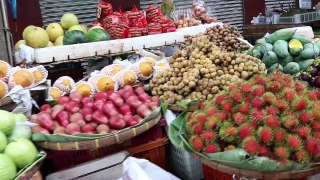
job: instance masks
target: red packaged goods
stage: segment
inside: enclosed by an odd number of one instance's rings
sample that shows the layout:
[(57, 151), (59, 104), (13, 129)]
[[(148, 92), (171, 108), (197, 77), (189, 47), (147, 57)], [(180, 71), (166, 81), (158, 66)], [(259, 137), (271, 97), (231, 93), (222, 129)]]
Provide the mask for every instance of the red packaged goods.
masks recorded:
[(129, 26), (129, 22), (128, 18), (126, 14), (121, 12), (114, 12), (113, 14), (106, 17), (103, 21), (103, 28), (107, 30), (111, 36), (115, 39), (119, 39), (126, 38), (128, 35)]
[(147, 27), (148, 29), (148, 34), (150, 35), (157, 34), (161, 34), (162, 32), (162, 25), (157, 23), (149, 23)]
[(128, 37), (130, 38), (131, 37), (137, 37), (147, 35), (148, 33), (146, 28), (132, 27), (129, 29)]
[(143, 11), (139, 11), (135, 6), (132, 10), (127, 12), (127, 14), (129, 21), (130, 26), (133, 27), (145, 28), (147, 25), (148, 24), (144, 13)]
[(100, 2), (97, 7), (96, 14), (97, 12), (97, 18), (99, 22), (102, 22), (104, 18), (113, 13), (113, 9), (111, 4), (107, 2)]
[(166, 20), (161, 23), (162, 25), (162, 33), (173, 32), (177, 31), (176, 30), (176, 28), (175, 23), (169, 20)]
[(146, 11), (146, 15), (148, 23), (155, 23), (159, 22), (164, 19), (164, 17), (161, 11), (158, 7), (155, 7), (150, 5), (148, 9)]

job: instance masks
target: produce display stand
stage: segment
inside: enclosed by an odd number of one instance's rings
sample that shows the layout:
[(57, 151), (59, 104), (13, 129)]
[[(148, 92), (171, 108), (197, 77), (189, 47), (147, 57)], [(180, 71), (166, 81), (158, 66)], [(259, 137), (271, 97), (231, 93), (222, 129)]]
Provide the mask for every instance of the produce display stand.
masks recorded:
[(45, 152), (40, 152), (39, 155), (38, 159), (31, 165), (20, 171), (19, 174), (14, 180), (28, 180), (32, 179), (32, 178), (40, 169), (47, 155)]
[[(235, 168), (211, 161), (210, 160), (200, 156), (193, 154), (193, 156), (201, 161), (203, 165), (204, 165), (213, 169), (213, 170), (229, 174), (236, 179), (244, 178), (265, 179), (270, 179), (274, 180), (283, 179), (294, 179), (299, 180), (306, 179), (307, 177), (315, 175), (320, 173), (320, 166), (318, 166), (307, 169), (296, 171), (275, 172), (266, 173), (249, 170)], [(206, 176), (210, 175), (210, 173), (204, 173), (205, 178), (206, 180)], [(213, 178), (214, 180), (214, 177), (210, 177), (211, 179)]]
[(48, 47), (46, 48), (34, 49), (34, 59), (36, 63), (50, 63), (70, 60), (88, 58), (86, 57), (104, 56), (129, 52), (131, 52), (137, 49), (143, 49), (164, 46), (185, 42), (184, 35), (195, 35), (203, 32), (209, 27), (221, 24), (223, 23), (211, 23), (213, 24), (208, 24), (190, 27), (179, 29), (175, 32), (144, 36), (124, 39), (105, 41), (90, 43), (79, 44), (63, 46)]
[(160, 113), (157, 117), (136, 127), (122, 130), (111, 135), (103, 138), (99, 138), (91, 140), (78, 141), (74, 142), (50, 142), (46, 141), (42, 142), (35, 142), (38, 146), (44, 148), (44, 149), (57, 150), (81, 150), (92, 149), (96, 149), (100, 147), (109, 146), (114, 144), (118, 144), (129, 139), (138, 135), (148, 130), (154, 126), (158, 123), (161, 117)]

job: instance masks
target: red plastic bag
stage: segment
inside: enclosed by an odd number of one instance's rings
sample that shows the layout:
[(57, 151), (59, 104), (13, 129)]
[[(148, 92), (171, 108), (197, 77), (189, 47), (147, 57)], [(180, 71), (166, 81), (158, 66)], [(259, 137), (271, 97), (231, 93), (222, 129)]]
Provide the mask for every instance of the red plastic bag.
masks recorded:
[(113, 9), (111, 4), (106, 2), (100, 2), (97, 6), (96, 12), (97, 20), (100, 22), (102, 22), (104, 18), (112, 14), (113, 13)]
[(158, 23), (149, 23), (147, 27), (148, 29), (148, 33), (149, 35), (160, 34), (162, 33), (162, 25)]
[(164, 20), (164, 16), (161, 11), (158, 7), (154, 7), (150, 5), (148, 9), (146, 11), (147, 22), (150, 23), (157, 23), (163, 20)]
[(166, 20), (161, 23), (162, 25), (162, 33), (175, 32), (176, 30), (176, 28), (175, 23), (169, 20)]

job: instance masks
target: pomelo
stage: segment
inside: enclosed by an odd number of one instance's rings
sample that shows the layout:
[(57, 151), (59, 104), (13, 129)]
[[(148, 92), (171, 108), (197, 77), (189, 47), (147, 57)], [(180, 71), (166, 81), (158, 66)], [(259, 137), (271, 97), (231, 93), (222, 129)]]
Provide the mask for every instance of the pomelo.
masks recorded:
[(65, 29), (69, 29), (70, 27), (74, 25), (78, 25), (79, 23), (78, 18), (72, 13), (65, 13), (61, 18), (61, 22), (60, 22), (62, 27)]
[(3, 180), (11, 180), (15, 178), (17, 171), (17, 169), (12, 159), (6, 155), (4, 154), (0, 154), (0, 179)]
[(49, 41), (46, 47), (51, 47), (55, 45), (50, 41)]
[(28, 25), (30, 26), (27, 26), (24, 30), (22, 35), (24, 40), (26, 40), (26, 35), (30, 29), (35, 28), (33, 27), (37, 27), (33, 25)]
[(58, 37), (54, 43), (55, 46), (62, 46), (63, 44), (63, 40), (64, 36), (59, 36), (61, 37)]
[(7, 144), (7, 139), (5, 135), (1, 130), (0, 132), (0, 153), (2, 153), (5, 148)]
[(19, 169), (23, 168), (28, 165), (33, 163), (36, 159), (38, 154), (38, 152), (34, 144), (29, 140), (25, 138), (21, 138), (8, 144), (5, 149), (4, 154), (8, 155)]
[(2, 110), (0, 110), (0, 130), (7, 136), (9, 136), (12, 132), (15, 126), (15, 122), (13, 114), (9, 112)]
[(19, 40), (15, 45), (15, 50), (18, 51), (19, 50), (19, 46), (22, 44), (26, 45), (26, 41), (24, 40)]
[(86, 34), (88, 31), (86, 26), (84, 25), (78, 24), (80, 25), (74, 25), (67, 30), (70, 31), (77, 30), (81, 31)]
[(64, 30), (59, 23), (51, 23), (47, 26), (46, 31), (49, 37), (49, 39), (51, 42), (55, 42), (55, 41), (59, 36), (63, 36), (64, 34)]
[(20, 122), (24, 122), (28, 120), (26, 116), (23, 114), (13, 114), (15, 122), (17, 123)]
[(42, 48), (46, 47), (49, 41), (49, 37), (46, 31), (43, 29), (39, 27), (34, 27), (27, 32), (25, 40), (26, 40), (28, 46), (35, 48)]

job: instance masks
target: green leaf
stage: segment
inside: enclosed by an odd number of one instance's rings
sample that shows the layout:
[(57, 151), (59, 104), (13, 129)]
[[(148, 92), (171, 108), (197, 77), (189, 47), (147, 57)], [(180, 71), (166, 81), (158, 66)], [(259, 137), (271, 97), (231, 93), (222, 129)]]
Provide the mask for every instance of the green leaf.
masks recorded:
[(168, 108), (169, 104), (164, 102), (161, 102), (160, 107), (161, 105), (162, 114), (164, 115), (166, 112)]
[(184, 109), (188, 109), (189, 103), (190, 102), (181, 101), (183, 102), (178, 102), (177, 105), (182, 108)]

